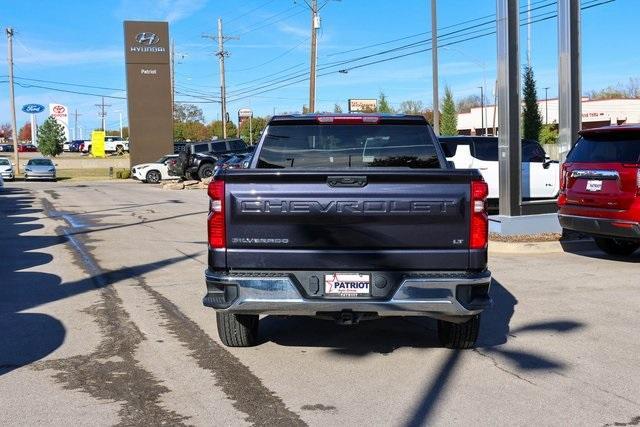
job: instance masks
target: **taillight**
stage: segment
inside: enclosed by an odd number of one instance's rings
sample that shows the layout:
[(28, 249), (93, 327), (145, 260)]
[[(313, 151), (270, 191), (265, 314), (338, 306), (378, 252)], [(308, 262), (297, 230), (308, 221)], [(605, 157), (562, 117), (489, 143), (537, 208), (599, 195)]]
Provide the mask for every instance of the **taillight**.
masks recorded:
[(563, 192), (566, 190), (567, 182), (568, 169), (566, 163), (563, 163), (560, 170), (560, 191)]
[(488, 239), (488, 219), (487, 206), (488, 186), (486, 182), (481, 180), (475, 180), (471, 182), (471, 213), (470, 232), (469, 245), (471, 249), (482, 249), (487, 247)]
[(210, 248), (226, 248), (225, 223), (225, 206), (224, 202), (225, 190), (225, 185), (224, 181), (212, 180), (208, 187), (208, 194), (210, 198), (210, 209), (208, 217), (208, 240)]
[(636, 174), (636, 193), (639, 197), (640, 195), (640, 167), (639, 167)]

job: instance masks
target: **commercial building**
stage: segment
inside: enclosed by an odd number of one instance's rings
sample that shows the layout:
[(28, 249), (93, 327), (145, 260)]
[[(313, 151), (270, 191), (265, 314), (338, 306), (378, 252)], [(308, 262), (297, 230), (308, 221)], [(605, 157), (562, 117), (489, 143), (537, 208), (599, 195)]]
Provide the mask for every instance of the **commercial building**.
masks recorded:
[[(582, 98), (582, 128), (586, 129), (614, 124), (640, 123), (640, 99), (619, 99), (591, 100), (587, 98)], [(458, 132), (462, 135), (492, 135), (498, 123), (497, 110), (493, 104), (483, 107), (472, 108), (470, 112), (458, 114)], [(543, 123), (555, 124), (559, 122), (558, 98), (538, 100), (539, 108)]]

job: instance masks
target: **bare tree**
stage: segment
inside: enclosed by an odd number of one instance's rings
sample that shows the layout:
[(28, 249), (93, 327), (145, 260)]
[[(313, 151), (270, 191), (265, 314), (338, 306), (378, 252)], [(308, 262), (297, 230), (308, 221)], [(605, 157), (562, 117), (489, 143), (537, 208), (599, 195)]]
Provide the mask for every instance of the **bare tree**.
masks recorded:
[(401, 102), (399, 109), (402, 113), (407, 114), (422, 114), (424, 109), (422, 101), (410, 100), (405, 101)]
[(458, 100), (456, 107), (456, 111), (459, 113), (466, 113), (470, 112), (472, 108), (476, 107), (480, 107), (482, 105), (480, 96), (473, 94), (474, 95), (469, 95), (465, 97)]

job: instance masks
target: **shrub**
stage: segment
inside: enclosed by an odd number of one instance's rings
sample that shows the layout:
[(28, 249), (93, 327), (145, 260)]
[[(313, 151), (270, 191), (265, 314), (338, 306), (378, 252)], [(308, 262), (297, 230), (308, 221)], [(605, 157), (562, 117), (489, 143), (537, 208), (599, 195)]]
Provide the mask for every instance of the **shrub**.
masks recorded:
[(116, 179), (128, 179), (131, 177), (131, 173), (130, 170), (126, 169), (120, 169), (122, 170), (117, 170), (115, 174)]
[(543, 125), (540, 131), (538, 140), (542, 144), (554, 144), (558, 142), (558, 131), (554, 125)]

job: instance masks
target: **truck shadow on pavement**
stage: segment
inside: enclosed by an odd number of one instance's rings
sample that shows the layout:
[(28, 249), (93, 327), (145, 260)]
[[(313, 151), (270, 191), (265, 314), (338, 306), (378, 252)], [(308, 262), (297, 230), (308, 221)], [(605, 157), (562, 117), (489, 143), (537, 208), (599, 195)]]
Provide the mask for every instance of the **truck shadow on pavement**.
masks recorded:
[(631, 263), (640, 263), (640, 250), (635, 251), (631, 256), (618, 256), (608, 255), (598, 248), (592, 239), (581, 239), (583, 240), (565, 241), (560, 241), (562, 247), (564, 252), (574, 254), (579, 256), (598, 259), (609, 260)]
[(38, 271), (23, 271), (44, 266), (54, 261), (52, 255), (40, 251), (47, 248), (66, 243), (68, 239), (64, 236), (56, 235), (29, 235), (45, 226), (37, 222), (43, 214), (43, 209), (34, 208), (34, 198), (29, 191), (13, 188), (5, 188), (0, 197), (0, 376), (20, 367), (41, 359), (54, 351), (63, 344), (66, 334), (66, 329), (60, 320), (48, 314), (22, 312), (49, 303), (70, 297), (152, 271), (187, 258), (183, 256), (108, 272), (93, 276), (89, 274), (80, 280), (63, 283), (59, 275)]
[[(568, 320), (551, 320), (527, 324), (511, 329), (510, 323), (518, 302), (515, 296), (495, 278), (491, 286), (493, 306), (482, 314), (481, 329), (476, 349), (464, 351), (448, 350), (434, 378), (425, 388), (408, 419), (407, 425), (416, 426), (428, 424), (431, 416), (450, 379), (464, 357), (485, 357), (490, 364), (522, 381), (532, 382), (526, 378), (527, 373), (549, 370), (560, 371), (566, 368), (566, 363), (543, 354), (537, 349), (524, 351), (503, 347), (511, 339), (521, 339), (530, 333), (541, 332), (567, 334), (584, 327), (584, 323)], [(406, 347), (426, 349), (440, 347), (437, 337), (435, 321), (423, 318), (389, 318), (364, 322), (354, 327), (337, 326), (330, 321), (305, 317), (289, 318), (269, 316), (260, 321), (260, 334), (264, 340), (285, 346), (327, 347), (335, 354), (348, 357), (361, 357), (376, 353), (387, 355), (400, 348)]]

